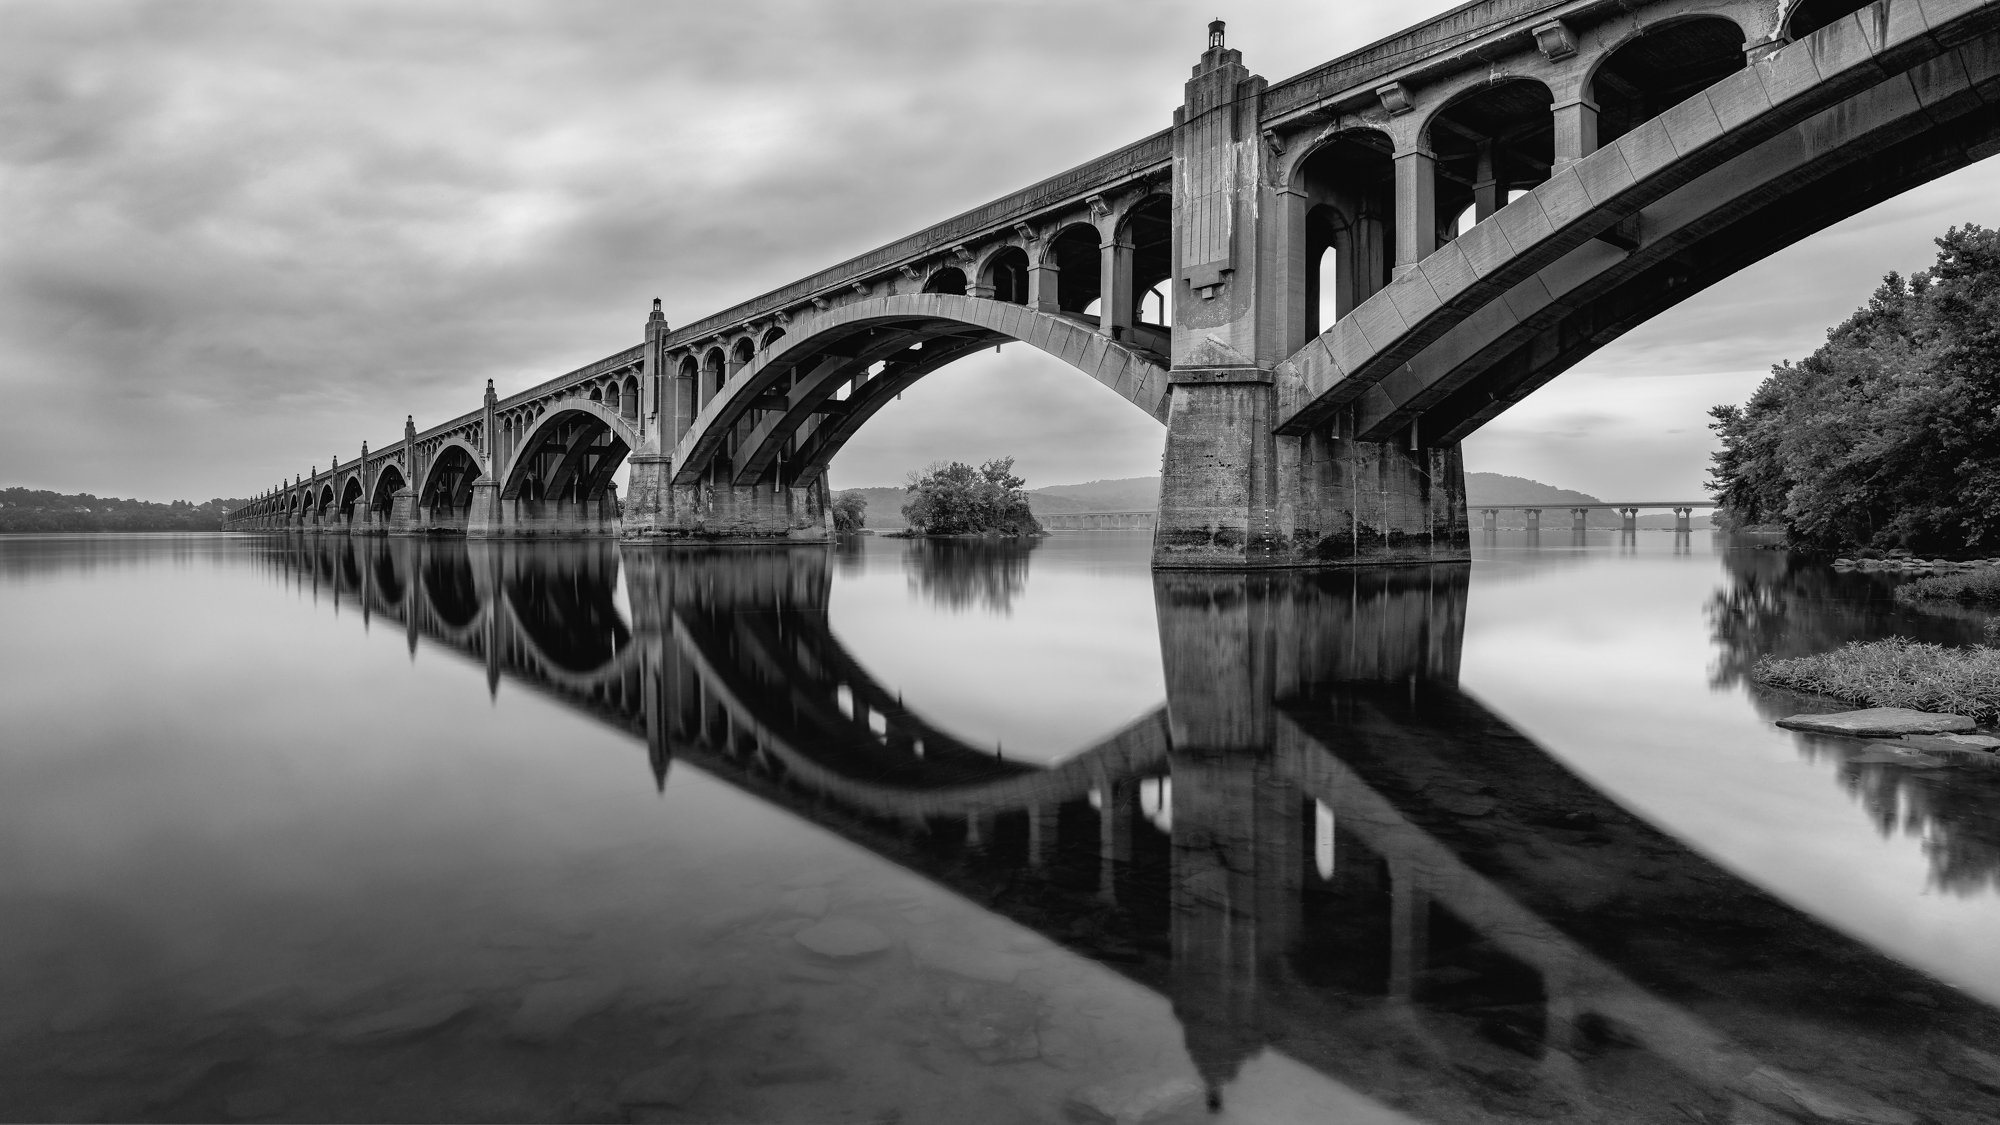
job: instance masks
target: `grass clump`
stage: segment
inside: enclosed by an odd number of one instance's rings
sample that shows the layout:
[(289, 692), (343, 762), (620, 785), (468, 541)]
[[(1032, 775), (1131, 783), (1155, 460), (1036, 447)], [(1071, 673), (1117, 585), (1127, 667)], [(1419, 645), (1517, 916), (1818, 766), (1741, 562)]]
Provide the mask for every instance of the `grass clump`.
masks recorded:
[(1754, 667), (1751, 678), (1770, 686), (1826, 695), (1852, 703), (1964, 715), (1988, 725), (2000, 719), (2000, 647), (1953, 648), (1896, 637), (1879, 641), (1850, 643), (1832, 652), (1793, 658), (1762, 657)]
[(1985, 569), (1925, 576), (1897, 586), (1894, 591), (1896, 599), (1909, 603), (1929, 601), (1949, 601), (1967, 603), (2000, 603), (2000, 568)]

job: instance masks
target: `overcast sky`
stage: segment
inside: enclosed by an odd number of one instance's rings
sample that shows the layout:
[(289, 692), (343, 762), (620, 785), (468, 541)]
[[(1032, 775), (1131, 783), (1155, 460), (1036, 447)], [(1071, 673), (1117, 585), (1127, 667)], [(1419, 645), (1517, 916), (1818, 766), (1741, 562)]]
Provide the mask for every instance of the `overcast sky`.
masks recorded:
[[(424, 426), (472, 408), (489, 376), (505, 394), (635, 343), (653, 296), (682, 324), (1034, 181), (1167, 125), (1212, 16), (1223, 15), (1248, 67), (1276, 81), (1450, 6), (1442, 0), (1190, 4), (1149, 0), (1050, 3), (468, 2), (0, 3), (0, 483), (161, 499), (240, 495), (399, 436), (406, 412)], [(1952, 223), (2000, 224), (2000, 162), (1988, 161), (1860, 216), (1681, 306), (1546, 387), (1466, 443), (1468, 468), (1518, 474), (1615, 498), (1698, 496), (1709, 447), (1705, 407), (1743, 398), (1773, 361), (1804, 355), (1891, 270), (1927, 266), (1933, 236)], [(1157, 472), (1163, 430), (1113, 393), (1022, 346), (944, 368), (879, 416), (834, 463), (835, 487), (890, 483), (931, 460), (1013, 454), (1032, 486)]]

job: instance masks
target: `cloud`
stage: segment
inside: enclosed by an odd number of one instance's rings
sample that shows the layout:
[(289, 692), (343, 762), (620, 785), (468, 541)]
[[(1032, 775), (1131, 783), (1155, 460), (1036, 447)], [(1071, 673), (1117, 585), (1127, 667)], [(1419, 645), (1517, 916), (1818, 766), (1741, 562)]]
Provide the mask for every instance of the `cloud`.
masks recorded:
[[(685, 323), (1166, 127), (1212, 10), (1187, 3), (658, 3), (437, 0), (427, 3), (61, 2), (6, 3), (0, 49), (0, 201), (10, 220), (0, 251), (0, 482), (162, 498), (241, 494), (399, 434), (404, 413), (425, 423), (469, 410), (489, 377), (504, 391), (534, 383), (636, 342), (651, 297)], [(1933, 227), (1991, 212), (1995, 176), (1962, 174), (1806, 242), (1774, 284), (1717, 287), (1536, 394), (1563, 400), (1572, 385), (1686, 372), (1753, 371), (1806, 350), (1889, 269), (1923, 265)], [(881, 416), (834, 465), (836, 482), (882, 482), (936, 458), (1012, 453), (1037, 482), (1156, 472), (1159, 425), (1057, 362), (1014, 348), (942, 371)], [(1239, 12), (1230, 41), (1273, 80), (1307, 68), (1448, 6), (1299, 1)], [(1569, 440), (1572, 475), (1622, 455), (1590, 426)], [(1631, 405), (1585, 391), (1592, 410), (1631, 419)], [(1478, 437), (1472, 449), (1529, 448)]]

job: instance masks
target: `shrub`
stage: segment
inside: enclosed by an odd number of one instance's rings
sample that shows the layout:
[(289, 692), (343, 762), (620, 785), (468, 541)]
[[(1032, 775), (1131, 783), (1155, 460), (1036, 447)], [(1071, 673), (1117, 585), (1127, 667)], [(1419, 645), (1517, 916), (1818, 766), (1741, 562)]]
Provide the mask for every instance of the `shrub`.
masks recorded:
[(1825, 695), (1853, 703), (1965, 715), (1987, 724), (2000, 718), (2000, 647), (1952, 648), (1897, 638), (1872, 642), (1853, 642), (1830, 652), (1795, 658), (1764, 657), (1756, 663), (1751, 678), (1767, 685)]
[(1985, 569), (1924, 576), (1896, 587), (1894, 593), (1897, 599), (1906, 603), (1916, 603), (1924, 601), (2000, 602), (2000, 568)]
[(1039, 535), (1043, 531), (1029, 508), (1023, 479), (1012, 474), (1013, 458), (989, 460), (976, 469), (960, 462), (936, 463), (920, 474), (912, 473), (906, 489), (913, 497), (901, 508), (912, 529), (919, 534), (946, 535), (990, 532), (1008, 535)]
[(832, 504), (835, 532), (840, 533), (848, 533), (864, 528), (867, 503), (866, 496), (856, 491), (848, 491), (837, 494)]

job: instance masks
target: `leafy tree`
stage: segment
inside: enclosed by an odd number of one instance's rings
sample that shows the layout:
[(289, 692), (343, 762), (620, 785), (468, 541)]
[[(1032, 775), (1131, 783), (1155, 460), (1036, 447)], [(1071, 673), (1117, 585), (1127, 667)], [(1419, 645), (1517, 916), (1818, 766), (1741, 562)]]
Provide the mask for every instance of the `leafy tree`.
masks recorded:
[(856, 491), (847, 491), (836, 495), (832, 507), (835, 529), (836, 533), (849, 533), (860, 529), (865, 526), (865, 515), (868, 501), (865, 496)]
[(1905, 547), (1922, 553), (2000, 548), (2000, 233), (1969, 224), (1939, 237), (1936, 265), (1907, 279), (1891, 272), (1865, 305), (1828, 333), (1827, 342), (1799, 363), (1779, 363), (1744, 406), (1718, 406), (1709, 411), (1723, 448), (1714, 457), (1709, 487), (1737, 521), (1783, 523), (1795, 544), (1822, 549)]
[(1043, 531), (1031, 512), (1024, 488), (1025, 480), (1012, 473), (1013, 457), (986, 461), (977, 469), (959, 462), (935, 463), (922, 473), (912, 473), (905, 489), (913, 497), (902, 506), (902, 512), (915, 533), (941, 535), (991, 532), (1008, 535), (1039, 535)]

